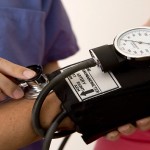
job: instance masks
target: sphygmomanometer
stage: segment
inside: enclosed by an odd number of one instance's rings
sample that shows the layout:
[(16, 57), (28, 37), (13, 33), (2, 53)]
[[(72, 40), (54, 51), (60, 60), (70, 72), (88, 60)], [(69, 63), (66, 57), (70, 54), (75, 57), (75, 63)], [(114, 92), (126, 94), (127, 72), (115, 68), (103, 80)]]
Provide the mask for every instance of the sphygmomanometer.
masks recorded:
[[(37, 72), (37, 76), (28, 81), (22, 81), (20, 85), (22, 86), (30, 98), (36, 98), (32, 113), (32, 119), (33, 127), (37, 133), (45, 138), (45, 141), (43, 145), (43, 150), (48, 150), (52, 139), (54, 138), (66, 136), (74, 132), (78, 132), (82, 134), (82, 138), (87, 144), (92, 142), (111, 131), (117, 129), (118, 126), (125, 124), (129, 122), (135, 124), (135, 121), (139, 119), (150, 115), (150, 38), (150, 27), (140, 27), (128, 30), (116, 36), (112, 45), (104, 45), (90, 50), (91, 58), (65, 67), (50, 74), (43, 74), (41, 70), (40, 66), (31, 66), (29, 67)], [(47, 95), (52, 92), (55, 92), (62, 103), (62, 111), (54, 120), (48, 130), (42, 128), (39, 117), (42, 105)], [(71, 131), (57, 131), (58, 124), (68, 115), (75, 124), (75, 130)]]

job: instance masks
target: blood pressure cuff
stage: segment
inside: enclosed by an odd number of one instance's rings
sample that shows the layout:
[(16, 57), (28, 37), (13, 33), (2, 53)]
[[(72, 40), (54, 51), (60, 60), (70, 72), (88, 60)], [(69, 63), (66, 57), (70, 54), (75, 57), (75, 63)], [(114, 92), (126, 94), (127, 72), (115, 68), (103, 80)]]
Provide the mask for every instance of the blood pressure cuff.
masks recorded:
[[(68, 113), (68, 115), (76, 125), (76, 131), (82, 134), (83, 139), (87, 144), (92, 142), (103, 136), (107, 133), (115, 129), (119, 126), (130, 122), (134, 124), (136, 120), (150, 115), (150, 67), (137, 67), (128, 65), (118, 69), (117, 71), (106, 73), (98, 74), (102, 72), (97, 72), (95, 76), (99, 78), (103, 78), (109, 75), (113, 77), (114, 82), (118, 85), (114, 88), (110, 89), (107, 86), (107, 81), (110, 82), (108, 78), (104, 81), (104, 79), (100, 82), (104, 82), (103, 87), (106, 87), (110, 90), (104, 90), (104, 92), (99, 93), (85, 99), (79, 99), (79, 93), (86, 96), (96, 90), (93, 85), (93, 89), (89, 89), (88, 91), (84, 91), (79, 82), (84, 82), (81, 77), (83, 72), (90, 84), (94, 84), (84, 72), (91, 69), (88, 68), (70, 76), (64, 80), (61, 81), (60, 84), (55, 87), (54, 90), (56, 94), (61, 101), (64, 108)], [(71, 82), (73, 77), (78, 75), (79, 81)], [(57, 71), (52, 75), (55, 76), (62, 71)], [(98, 81), (94, 85), (99, 84), (100, 80), (96, 80)], [(75, 92), (75, 88), (79, 92)], [(78, 88), (75, 86), (78, 85)], [(90, 78), (94, 78), (93, 76)]]

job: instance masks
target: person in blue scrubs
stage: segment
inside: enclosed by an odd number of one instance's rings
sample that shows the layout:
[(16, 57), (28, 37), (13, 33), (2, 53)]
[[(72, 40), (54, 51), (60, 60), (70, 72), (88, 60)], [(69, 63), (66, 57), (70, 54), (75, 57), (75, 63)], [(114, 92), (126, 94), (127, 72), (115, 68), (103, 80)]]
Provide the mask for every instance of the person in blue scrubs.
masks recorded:
[[(76, 39), (71, 27), (69, 19), (65, 10), (60, 0), (29, 0), (28, 2), (25, 0), (1, 0), (0, 3), (0, 57), (15, 63), (23, 66), (27, 66), (35, 64), (42, 65), (46, 73), (49, 73), (59, 68), (57, 61), (68, 57), (74, 54), (78, 51), (78, 47)], [(39, 141), (34, 143), (21, 150), (41, 150), (42, 145), (44, 140)]]

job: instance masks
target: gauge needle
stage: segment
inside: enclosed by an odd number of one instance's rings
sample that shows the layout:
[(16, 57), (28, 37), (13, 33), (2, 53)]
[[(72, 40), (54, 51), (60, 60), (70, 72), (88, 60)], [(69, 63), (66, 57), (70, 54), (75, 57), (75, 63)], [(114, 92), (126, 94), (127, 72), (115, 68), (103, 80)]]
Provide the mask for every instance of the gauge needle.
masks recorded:
[(126, 41), (137, 42), (139, 44), (146, 44), (150, 45), (150, 43), (142, 42), (143, 41), (138, 41), (130, 40), (122, 39), (120, 40)]
[(132, 46), (135, 48), (139, 49), (139, 48), (136, 43), (135, 41), (131, 41)]

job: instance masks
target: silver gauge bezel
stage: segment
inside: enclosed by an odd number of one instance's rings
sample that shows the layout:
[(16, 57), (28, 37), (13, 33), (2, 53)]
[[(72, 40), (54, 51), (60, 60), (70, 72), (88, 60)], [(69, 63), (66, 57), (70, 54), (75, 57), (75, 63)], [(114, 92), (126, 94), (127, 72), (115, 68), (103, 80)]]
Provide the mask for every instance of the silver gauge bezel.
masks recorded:
[(118, 46), (118, 40), (120, 40), (120, 36), (121, 38), (124, 34), (128, 34), (127, 33), (132, 31), (133, 30), (138, 30), (143, 29), (141, 30), (146, 29), (150, 30), (150, 27), (144, 26), (140, 27), (138, 27), (129, 29), (122, 32), (115, 37), (114, 41), (113, 45), (114, 44), (116, 50), (121, 54), (127, 57), (128, 58), (143, 58), (150, 57), (150, 55), (142, 55), (140, 56), (135, 54), (135, 56), (133, 55), (128, 54), (121, 50)]

